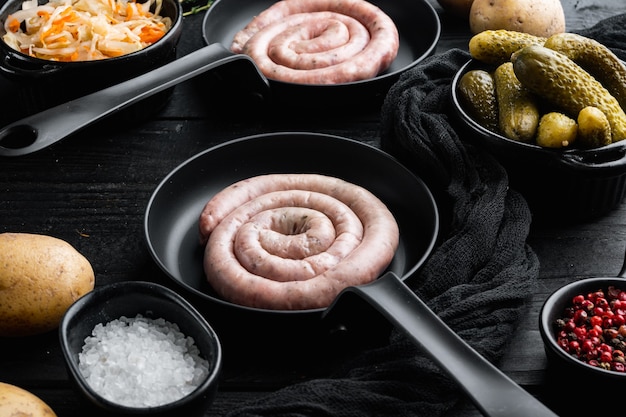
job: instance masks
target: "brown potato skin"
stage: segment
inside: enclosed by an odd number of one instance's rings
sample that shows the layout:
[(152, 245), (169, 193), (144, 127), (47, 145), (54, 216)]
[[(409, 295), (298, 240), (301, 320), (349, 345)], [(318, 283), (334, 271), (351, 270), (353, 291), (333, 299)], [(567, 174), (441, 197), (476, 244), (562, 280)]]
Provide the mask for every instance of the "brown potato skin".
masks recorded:
[(24, 233), (1, 233), (0, 238), (0, 337), (13, 337), (26, 336), (44, 333), (56, 329), (64, 313), (73, 302), (94, 288), (95, 280), (94, 272), (88, 260), (65, 241), (50, 236)]
[(34, 417), (56, 417), (55, 412), (41, 399), (28, 391), (14, 385), (0, 382), (0, 416), (12, 416), (19, 417), (23, 416)]
[(556, 33), (565, 32), (565, 18), (563, 9), (559, 0), (474, 0), (469, 15), (470, 30), (475, 34), (479, 33), (485, 30), (502, 29), (517, 31), (526, 33), (541, 37), (548, 37)]

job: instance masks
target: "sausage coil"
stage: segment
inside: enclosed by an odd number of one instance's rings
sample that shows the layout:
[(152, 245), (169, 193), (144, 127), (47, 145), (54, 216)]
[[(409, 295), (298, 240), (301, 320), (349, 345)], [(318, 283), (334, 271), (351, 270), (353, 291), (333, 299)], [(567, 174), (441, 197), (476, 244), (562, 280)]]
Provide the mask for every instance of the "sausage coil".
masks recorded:
[(205, 244), (204, 269), (208, 282), (221, 297), (237, 304), (258, 308), (289, 310), (302, 310), (327, 307), (344, 287), (370, 282), (378, 277), (391, 262), (399, 242), (399, 230), (393, 215), (377, 197), (363, 188), (337, 178), (314, 174), (270, 174), (250, 178), (231, 185), (214, 196), (204, 207), (199, 220), (201, 242)]
[(357, 81), (374, 77), (388, 68), (397, 55), (399, 44), (399, 36), (393, 20), (376, 6), (364, 0), (283, 0), (274, 4), (254, 18), (247, 26), (236, 34), (231, 45), (232, 52), (248, 54), (269, 79), (302, 84), (333, 84)]

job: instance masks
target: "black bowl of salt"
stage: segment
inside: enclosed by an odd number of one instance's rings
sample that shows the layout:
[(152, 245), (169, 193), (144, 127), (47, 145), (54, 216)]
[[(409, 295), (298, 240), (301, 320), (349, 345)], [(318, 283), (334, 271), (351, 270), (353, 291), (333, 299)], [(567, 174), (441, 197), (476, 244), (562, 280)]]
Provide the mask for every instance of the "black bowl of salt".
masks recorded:
[(59, 326), (60, 341), (68, 372), (76, 387), (93, 407), (93, 415), (204, 416), (216, 395), (222, 357), (220, 341), (212, 328), (198, 311), (174, 291), (157, 284), (146, 282), (121, 282), (98, 287), (75, 302), (66, 312)]

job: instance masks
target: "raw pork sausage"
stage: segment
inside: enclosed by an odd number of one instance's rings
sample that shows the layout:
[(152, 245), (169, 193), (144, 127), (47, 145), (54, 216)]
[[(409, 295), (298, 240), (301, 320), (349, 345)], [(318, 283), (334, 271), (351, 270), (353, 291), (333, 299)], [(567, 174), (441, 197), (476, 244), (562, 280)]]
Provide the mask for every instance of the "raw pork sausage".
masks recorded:
[(363, 0), (283, 0), (276, 3), (257, 16), (242, 30), (235, 35), (230, 49), (236, 53), (245, 53), (253, 59), (261, 71), (270, 79), (303, 84), (334, 84), (356, 81), (371, 78), (388, 68), (397, 55), (399, 44), (399, 36), (395, 24), (381, 9)]
[(337, 178), (314, 174), (271, 174), (250, 178), (233, 184), (214, 196), (206, 205), (200, 217), (200, 240), (205, 243), (204, 268), (208, 281), (217, 293), (225, 299), (238, 304), (258, 308), (290, 310), (300, 310), (327, 307), (344, 287), (369, 282), (378, 277), (391, 262), (399, 241), (399, 230), (394, 217), (378, 198), (363, 188)]

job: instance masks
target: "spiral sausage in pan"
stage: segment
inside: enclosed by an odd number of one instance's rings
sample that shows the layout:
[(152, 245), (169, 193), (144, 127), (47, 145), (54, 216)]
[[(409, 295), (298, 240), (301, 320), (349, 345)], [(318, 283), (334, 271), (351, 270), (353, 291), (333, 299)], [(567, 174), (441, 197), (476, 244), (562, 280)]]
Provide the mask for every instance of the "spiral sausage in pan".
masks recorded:
[(206, 244), (204, 259), (204, 269), (209, 283), (221, 297), (237, 304), (260, 308), (290, 310), (300, 310), (327, 307), (344, 287), (370, 282), (377, 278), (391, 262), (399, 242), (399, 230), (393, 215), (377, 197), (363, 188), (337, 178), (314, 174), (270, 174), (247, 179), (231, 185), (214, 196), (206, 205), (200, 217), (200, 233), (202, 242)]
[(302, 84), (334, 84), (350, 82), (372, 78), (388, 68), (397, 55), (399, 44), (399, 36), (393, 20), (376, 6), (364, 0), (284, 0), (276, 3), (258, 15), (242, 30), (235, 35), (231, 48), (232, 52), (248, 54), (266, 77), (276, 80)]

